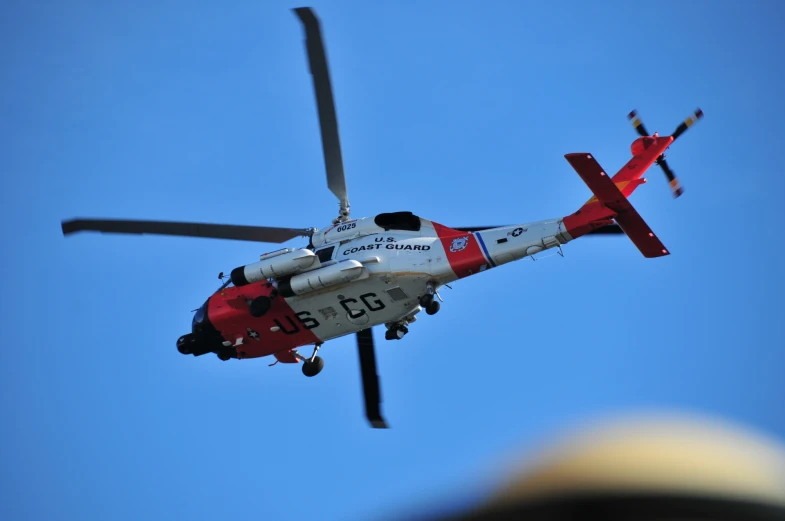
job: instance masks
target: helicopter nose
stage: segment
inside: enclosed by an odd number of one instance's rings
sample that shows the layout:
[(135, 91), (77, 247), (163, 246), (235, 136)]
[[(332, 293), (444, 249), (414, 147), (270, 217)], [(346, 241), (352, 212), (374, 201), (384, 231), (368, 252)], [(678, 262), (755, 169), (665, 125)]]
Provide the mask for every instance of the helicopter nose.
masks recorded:
[(192, 321), (192, 331), (195, 335), (204, 331), (205, 327), (209, 322), (207, 315), (207, 312), (209, 300), (208, 298), (195, 312)]

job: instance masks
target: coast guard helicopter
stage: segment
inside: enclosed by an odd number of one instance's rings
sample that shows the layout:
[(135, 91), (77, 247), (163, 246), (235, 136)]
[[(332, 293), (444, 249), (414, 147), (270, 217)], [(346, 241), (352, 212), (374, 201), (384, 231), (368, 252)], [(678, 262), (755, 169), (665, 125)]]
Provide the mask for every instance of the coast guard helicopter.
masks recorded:
[[(645, 257), (661, 257), (669, 253), (626, 198), (646, 180), (641, 177), (655, 161), (664, 169), (676, 197), (682, 189), (664, 160), (663, 152), (691, 125), (704, 114), (699, 110), (686, 119), (671, 136), (649, 135), (634, 111), (629, 116), (641, 136), (631, 144), (632, 159), (611, 178), (589, 153), (574, 153), (564, 156), (595, 195), (569, 216), (499, 227), (449, 227), (405, 211), (351, 219), (333, 96), (319, 22), (310, 7), (293, 10), (303, 25), (309, 65), (315, 91), (328, 186), (340, 203), (340, 214), (325, 228), (287, 228), (176, 222), (82, 219), (62, 221), (63, 235), (84, 231), (131, 234), (154, 234), (282, 243), (298, 237), (308, 238), (307, 246), (281, 249), (260, 255), (259, 260), (234, 268), (219, 289), (194, 313), (191, 330), (175, 343), (181, 354), (199, 356), (214, 352), (222, 361), (273, 356), (279, 363), (302, 364), (302, 372), (310, 378), (321, 371), (325, 363), (317, 353), (326, 341), (350, 334), (356, 335), (367, 419), (375, 429), (388, 427), (382, 415), (372, 327), (384, 326), (386, 340), (402, 340), (422, 311), (431, 316), (440, 310), (439, 288), (452, 282), (554, 248), (560, 253), (562, 245), (588, 234), (626, 234)], [(311, 355), (299, 353), (304, 346), (314, 346)]]

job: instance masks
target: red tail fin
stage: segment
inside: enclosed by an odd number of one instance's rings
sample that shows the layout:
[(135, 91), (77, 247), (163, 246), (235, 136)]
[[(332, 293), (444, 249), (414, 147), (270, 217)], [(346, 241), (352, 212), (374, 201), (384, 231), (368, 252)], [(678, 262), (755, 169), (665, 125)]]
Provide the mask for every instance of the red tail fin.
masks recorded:
[(594, 229), (609, 224), (613, 218), (643, 254), (647, 258), (669, 255), (667, 250), (627, 199), (634, 189), (642, 183), (641, 177), (673, 140), (672, 136), (656, 137), (653, 143), (645, 150), (633, 158), (611, 179), (593, 157), (587, 153), (568, 153), (565, 157), (595, 195), (582, 208), (572, 215), (563, 219), (568, 232), (574, 238)]

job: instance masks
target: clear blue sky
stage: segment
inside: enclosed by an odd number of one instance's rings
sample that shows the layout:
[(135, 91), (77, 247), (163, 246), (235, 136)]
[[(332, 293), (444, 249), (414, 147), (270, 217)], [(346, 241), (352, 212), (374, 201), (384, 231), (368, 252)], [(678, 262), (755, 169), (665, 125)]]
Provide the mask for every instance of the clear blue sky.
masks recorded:
[(324, 345), (325, 371), (310, 380), (297, 367), (181, 356), (175, 349), (176, 338), (189, 330), (192, 313), (218, 285), (217, 274), (253, 260), (270, 245), (182, 238), (84, 235), (62, 238), (60, 220), (78, 216), (161, 219), (303, 227), (327, 225), (338, 207), (326, 188), (314, 100), (300, 25), (286, 1), (30, 2), (10, 0), (0, 6), (0, 235), (5, 288), (1, 316), (0, 518), (9, 520), (264, 519), (358, 519), (478, 496), (488, 465), (579, 420), (615, 411), (666, 407), (720, 416), (785, 440), (782, 228), (785, 193), (782, 159), (785, 79), (785, 4), (776, 1), (602, 2), (314, 2), (323, 25), (336, 99), (353, 216), (406, 209), (447, 225), (502, 224), (564, 216), (586, 201), (590, 192), (562, 157), (567, 152), (590, 151), (611, 171), (625, 163), (634, 134), (625, 114), (637, 107), (650, 130), (668, 133), (698, 105), (707, 116), (671, 149), (668, 160), (685, 185), (685, 195), (674, 202), (660, 171), (631, 200), (673, 254), (647, 261), (625, 237), (586, 238), (565, 247), (566, 257), (515, 263), (454, 284), (439, 314), (416, 322), (403, 342), (385, 342), (377, 332), (377, 351), (388, 431), (371, 430), (363, 417), (355, 340), (350, 336)]

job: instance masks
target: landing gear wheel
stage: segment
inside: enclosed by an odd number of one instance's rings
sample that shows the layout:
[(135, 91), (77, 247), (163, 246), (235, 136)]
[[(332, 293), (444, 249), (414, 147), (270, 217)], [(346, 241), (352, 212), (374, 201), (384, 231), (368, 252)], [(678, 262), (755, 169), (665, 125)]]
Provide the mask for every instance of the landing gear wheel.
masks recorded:
[(392, 327), (386, 331), (385, 336), (385, 340), (399, 340), (403, 338), (408, 332), (408, 327), (401, 325)]
[(421, 297), (419, 301), (420, 305), (424, 308), (427, 309), (431, 304), (434, 300), (434, 296), (431, 294), (426, 294)]
[(433, 315), (437, 313), (440, 309), (440, 304), (438, 301), (432, 300), (431, 301), (425, 308), (427, 314), (429, 315)]
[(261, 296), (256, 298), (249, 304), (249, 308), (251, 315), (257, 318), (263, 316), (270, 308), (272, 304), (272, 300), (266, 296)]
[(218, 358), (223, 361), (227, 361), (232, 358), (232, 353), (227, 350), (222, 350), (217, 353)]
[(308, 377), (313, 377), (320, 373), (324, 366), (324, 361), (321, 357), (317, 356), (311, 361), (306, 361), (303, 363), (302, 370), (303, 374)]

